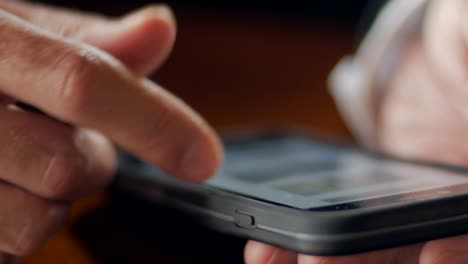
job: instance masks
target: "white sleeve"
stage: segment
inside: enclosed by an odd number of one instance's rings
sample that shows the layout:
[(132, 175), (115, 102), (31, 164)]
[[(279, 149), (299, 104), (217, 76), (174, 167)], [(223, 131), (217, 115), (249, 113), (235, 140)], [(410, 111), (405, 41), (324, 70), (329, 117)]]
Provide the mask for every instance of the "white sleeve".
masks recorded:
[(392, 0), (385, 6), (358, 50), (353, 56), (348, 56), (342, 59), (331, 73), (329, 80), (329, 87), (341, 113), (350, 128), (363, 145), (369, 148), (375, 148), (377, 141), (377, 123), (378, 107), (380, 95), (397, 61), (402, 50), (406, 45), (411, 35), (419, 32), (428, 0)]

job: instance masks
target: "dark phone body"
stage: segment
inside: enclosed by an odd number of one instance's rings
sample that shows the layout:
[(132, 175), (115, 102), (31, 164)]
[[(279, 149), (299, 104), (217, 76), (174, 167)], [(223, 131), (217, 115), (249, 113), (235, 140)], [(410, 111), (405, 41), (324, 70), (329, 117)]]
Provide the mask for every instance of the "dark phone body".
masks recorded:
[[(123, 157), (114, 191), (131, 193), (154, 203), (172, 207), (190, 216), (187, 221), (196, 221), (218, 231), (263, 242), (302, 253), (322, 256), (351, 254), (415, 243), (450, 236), (468, 233), (468, 183), (463, 182), (468, 175), (462, 168), (443, 166), (408, 163), (410, 166), (453, 174), (457, 179), (456, 183), (442, 186), (435, 185), (422, 190), (384, 195), (380, 197), (362, 197), (353, 202), (345, 201), (328, 205), (322, 205), (311, 208), (301, 208), (282, 202), (274, 201), (259, 197), (254, 192), (250, 195), (209, 184), (188, 184), (163, 175), (157, 170), (147, 169), (147, 165), (128, 157)], [(276, 137), (287, 140), (296, 136), (277, 136), (273, 137), (250, 137), (227, 143), (227, 153), (230, 146), (236, 146), (269, 138), (274, 146)], [(350, 151), (353, 156), (356, 149), (346, 146), (341, 146), (319, 142), (321, 147), (329, 148), (338, 153)], [(407, 164), (401, 161), (396, 161), (359, 151), (359, 154), (377, 162)]]

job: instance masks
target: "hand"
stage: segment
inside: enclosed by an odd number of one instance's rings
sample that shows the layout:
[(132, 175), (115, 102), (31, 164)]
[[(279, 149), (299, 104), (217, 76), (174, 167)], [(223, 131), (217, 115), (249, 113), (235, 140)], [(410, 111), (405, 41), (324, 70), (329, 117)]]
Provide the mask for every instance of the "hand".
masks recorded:
[[(401, 157), (440, 161), (460, 165), (468, 165), (468, 143), (466, 136), (468, 127), (468, 0), (454, 0), (452, 1), (432, 1), (426, 17), (422, 37), (415, 37), (410, 45), (405, 51), (384, 97), (378, 126), (379, 149)], [(320, 257), (299, 255), (255, 242), (249, 242), (244, 253), (247, 264), (284, 264), (288, 263), (311, 264), (385, 263), (456, 264), (468, 263), (468, 236), (459, 236), (420, 244), (345, 257)]]
[[(20, 2), (0, 0), (0, 225), (0, 263), (6, 263), (10, 255), (25, 255), (33, 252), (43, 245), (60, 227), (67, 215), (72, 200), (102, 188), (110, 182), (116, 166), (116, 157), (112, 142), (181, 179), (198, 182), (214, 174), (222, 158), (221, 145), (211, 128), (185, 104), (157, 85), (143, 77), (158, 67), (170, 52), (175, 38), (175, 24), (170, 10), (163, 6), (151, 6), (119, 19), (112, 19)], [(41, 111), (26, 111), (30, 107), (20, 108), (16, 102), (31, 106)]]

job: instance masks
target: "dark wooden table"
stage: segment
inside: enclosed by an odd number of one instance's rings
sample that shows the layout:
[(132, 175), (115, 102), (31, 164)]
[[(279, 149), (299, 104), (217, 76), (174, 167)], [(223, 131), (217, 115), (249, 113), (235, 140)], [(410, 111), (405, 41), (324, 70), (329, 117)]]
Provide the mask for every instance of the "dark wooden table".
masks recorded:
[[(212, 10), (191, 9), (178, 11), (179, 38), (173, 55), (163, 69), (154, 75), (154, 79), (185, 100), (206, 117), (209, 122), (220, 131), (249, 126), (263, 127), (290, 126), (311, 129), (319, 133), (341, 137), (349, 136), (326, 90), (327, 75), (339, 58), (352, 50), (353, 36), (353, 26), (345, 23), (334, 23), (317, 20), (289, 19), (282, 17), (266, 17), (226, 15)], [(23, 259), (23, 263), (38, 264), (46, 263), (75, 264), (108, 263), (200, 263), (200, 259), (184, 255), (184, 248), (191, 245), (181, 245), (181, 249), (167, 248), (164, 238), (143, 239), (128, 225), (119, 222), (119, 218), (108, 213), (112, 200), (108, 194), (103, 193), (78, 201), (75, 206), (71, 218), (65, 229), (37, 254)], [(230, 251), (233, 259), (240, 262), (242, 258), (241, 247), (237, 246)], [(222, 248), (224, 241), (230, 240), (221, 236), (217, 242)], [(205, 254), (210, 254), (211, 248), (205, 248)], [(178, 234), (184, 240), (184, 234)]]

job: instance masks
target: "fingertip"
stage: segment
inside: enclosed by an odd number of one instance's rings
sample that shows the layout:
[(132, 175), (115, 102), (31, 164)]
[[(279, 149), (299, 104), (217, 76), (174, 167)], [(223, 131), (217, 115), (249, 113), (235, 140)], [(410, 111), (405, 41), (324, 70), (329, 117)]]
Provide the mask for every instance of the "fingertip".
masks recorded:
[(202, 182), (210, 178), (215, 175), (222, 165), (224, 158), (223, 147), (221, 141), (214, 131), (208, 128), (208, 131), (204, 132), (203, 133), (202, 139), (193, 142), (186, 151), (182, 160), (182, 173), (187, 180), (194, 182)]
[(451, 264), (464, 264), (468, 263), (468, 254), (466, 253), (451, 253), (453, 254), (449, 254), (441, 256), (441, 258), (435, 260), (430, 264), (446, 264), (444, 263)]
[(134, 12), (126, 16), (121, 22), (128, 27), (127, 49), (121, 49), (127, 53), (122, 55), (124, 61), (138, 73), (145, 75), (151, 72), (164, 63), (170, 52), (175, 42), (176, 36), (176, 26), (175, 17), (169, 6), (165, 5), (150, 5)]
[(111, 54), (120, 60), (130, 69), (135, 73), (142, 76), (150, 73), (160, 66), (167, 58), (175, 42), (176, 36), (176, 24), (174, 16), (170, 8), (165, 5), (152, 5), (133, 12), (116, 21), (102, 23), (90, 28), (84, 38), (89, 43), (98, 47)]
[(244, 259), (246, 263), (247, 264), (266, 264), (271, 258), (275, 251), (275, 247), (271, 246), (255, 241), (249, 241), (246, 246), (244, 252)]
[(175, 28), (176, 26), (176, 21), (175, 16), (172, 10), (169, 5), (163, 4), (152, 4), (154, 5), (149, 5), (135, 11), (127, 15), (126, 17), (134, 17), (137, 19), (144, 20), (151, 19), (162, 20), (164, 21)]
[(323, 257), (317, 256), (303, 255), (299, 255), (298, 260), (298, 264), (357, 264), (361, 263), (358, 258), (354, 256), (334, 257)]
[[(160, 5), (150, 5), (129, 14), (121, 19), (120, 23), (127, 26), (135, 32), (140, 33), (146, 37), (148, 43), (153, 37), (153, 44), (157, 44), (154, 41), (164, 39), (168, 44), (172, 45), (175, 41), (177, 29), (175, 16), (170, 7), (166, 5), (162, 4)], [(157, 34), (158, 39), (154, 39)]]
[(440, 252), (436, 254), (422, 254), (420, 260), (419, 264), (446, 264), (444, 263), (451, 264), (464, 264), (468, 263), (468, 253), (466, 252), (461, 252), (453, 251), (447, 250), (449, 251)]
[(326, 259), (323, 257), (319, 257), (306, 255), (300, 254), (298, 257), (298, 263), (301, 264), (321, 264), (325, 263)]
[[(431, 241), (425, 244), (420, 254), (420, 263), (423, 264), (454, 263), (468, 263), (468, 253), (467, 249), (468, 241), (468, 235), (454, 237)], [(451, 260), (462, 259), (467, 260), (464, 262), (448, 262), (448, 260)]]

